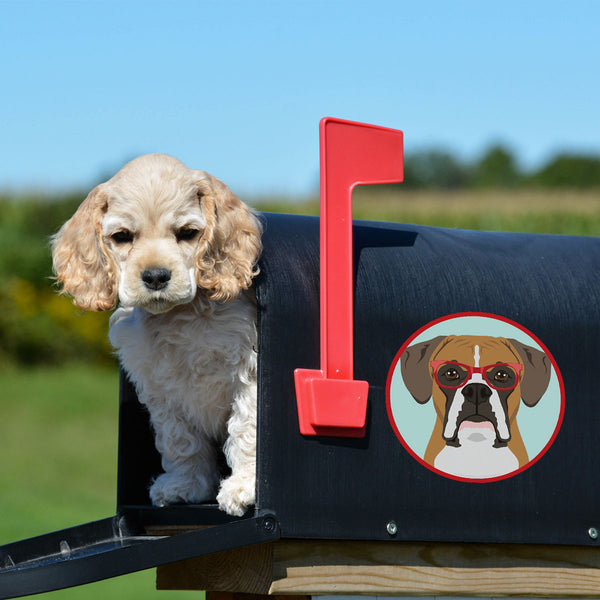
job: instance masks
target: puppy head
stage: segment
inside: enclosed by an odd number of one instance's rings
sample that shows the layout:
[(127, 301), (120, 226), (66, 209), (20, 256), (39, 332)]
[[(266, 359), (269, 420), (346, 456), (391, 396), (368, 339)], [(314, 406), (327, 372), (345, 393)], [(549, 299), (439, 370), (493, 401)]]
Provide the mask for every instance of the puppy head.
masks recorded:
[(527, 406), (534, 406), (539, 401), (547, 388), (551, 373), (550, 362), (543, 352), (512, 339), (498, 338), (487, 336), (442, 336), (408, 347), (401, 357), (402, 375), (407, 388), (418, 402), (425, 403), (432, 397), (437, 415), (443, 424), (443, 438), (449, 445), (459, 445), (459, 432), (462, 424), (485, 429), (480, 423), (492, 425), (496, 444), (504, 444), (511, 439), (510, 428), (522, 399)]
[(140, 306), (156, 314), (192, 300), (199, 289), (211, 299), (222, 301), (231, 300), (251, 284), (260, 250), (260, 227), (257, 217), (224, 184), (207, 173), (190, 169), (174, 158), (158, 154), (141, 156), (129, 163), (111, 179), (92, 190), (75, 214), (52, 239), (54, 272), (63, 286), (62, 292), (72, 295), (76, 305), (89, 310), (105, 310), (113, 308), (118, 300), (125, 306)]

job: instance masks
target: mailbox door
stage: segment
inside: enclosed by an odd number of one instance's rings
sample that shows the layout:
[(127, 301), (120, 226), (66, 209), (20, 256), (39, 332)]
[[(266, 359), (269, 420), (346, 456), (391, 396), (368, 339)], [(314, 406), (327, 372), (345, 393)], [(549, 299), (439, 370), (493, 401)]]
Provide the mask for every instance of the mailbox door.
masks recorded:
[(71, 587), (199, 556), (273, 540), (280, 536), (276, 520), (270, 515), (263, 514), (173, 536), (151, 535), (139, 530), (139, 521), (132, 515), (122, 515), (0, 547), (0, 599), (12, 598)]

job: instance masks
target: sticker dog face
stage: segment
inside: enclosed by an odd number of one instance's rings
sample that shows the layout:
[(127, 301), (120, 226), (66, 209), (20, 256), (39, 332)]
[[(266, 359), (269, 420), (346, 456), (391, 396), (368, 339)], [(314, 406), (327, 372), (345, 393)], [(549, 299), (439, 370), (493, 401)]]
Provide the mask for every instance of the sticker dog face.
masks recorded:
[(401, 356), (401, 366), (404, 383), (416, 401), (423, 404), (432, 397), (436, 413), (436, 423), (423, 459), (431, 465), (453, 474), (476, 478), (502, 475), (525, 465), (529, 460), (516, 420), (521, 400), (529, 407), (536, 406), (547, 388), (551, 372), (549, 358), (542, 352), (516, 340), (487, 336), (459, 336), (442, 336), (410, 346)]

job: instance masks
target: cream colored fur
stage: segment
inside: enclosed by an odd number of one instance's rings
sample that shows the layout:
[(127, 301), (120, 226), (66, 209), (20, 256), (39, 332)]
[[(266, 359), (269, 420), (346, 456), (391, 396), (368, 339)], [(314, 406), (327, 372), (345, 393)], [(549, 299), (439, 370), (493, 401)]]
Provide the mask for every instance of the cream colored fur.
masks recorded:
[[(76, 305), (89, 310), (108, 310), (120, 305), (111, 318), (109, 337), (142, 402), (149, 411), (164, 471), (152, 484), (149, 495), (155, 505), (207, 502), (216, 495), (220, 508), (231, 514), (240, 515), (254, 502), (256, 470), (256, 308), (251, 284), (260, 250), (260, 227), (256, 216), (223, 183), (205, 172), (192, 170), (170, 156), (156, 154), (139, 157), (127, 165), (109, 181), (95, 188), (53, 239), (53, 263), (57, 278), (63, 285), (62, 291), (73, 296)], [(220, 483), (216, 459), (222, 446), (232, 475)], [(151, 274), (162, 273), (162, 281)]]

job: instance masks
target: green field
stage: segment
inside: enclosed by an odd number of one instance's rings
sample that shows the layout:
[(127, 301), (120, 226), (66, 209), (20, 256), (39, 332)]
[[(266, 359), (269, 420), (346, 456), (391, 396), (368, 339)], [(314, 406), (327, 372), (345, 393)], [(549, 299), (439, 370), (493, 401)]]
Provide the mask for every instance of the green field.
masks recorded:
[[(523, 189), (510, 191), (504, 190), (411, 191), (403, 191), (401, 187), (385, 186), (358, 186), (353, 195), (353, 218), (405, 223), (422, 224), (442, 227), (472, 229), (488, 231), (508, 231), (578, 235), (600, 235), (600, 190), (583, 191)], [(255, 203), (258, 209), (265, 211), (318, 215), (319, 211), (318, 200), (295, 202), (278, 201), (274, 199)]]
[[(5, 365), (0, 361), (2, 388), (0, 430), (3, 448), (0, 464), (0, 544), (111, 516), (115, 513), (116, 497), (118, 399), (118, 376), (115, 368), (84, 365), (28, 368)], [(391, 188), (378, 191), (360, 187), (354, 194), (354, 216), (360, 218), (486, 230), (592, 235), (600, 235), (600, 192), (544, 192), (538, 191), (490, 192), (406, 192)], [(199, 592), (155, 592), (154, 571), (148, 571), (105, 582), (53, 593), (47, 597), (57, 600), (116, 598), (123, 599), (200, 597)], [(32, 316), (57, 316), (59, 327), (65, 328), (70, 322), (63, 313), (74, 315), (78, 311), (64, 298), (57, 307), (50, 303), (55, 294), (48, 292), (44, 305), (37, 306), (46, 296), (21, 282), (21, 289), (30, 290), (29, 295), (20, 292), (18, 296), (22, 329), (27, 318), (37, 332)], [(253, 203), (258, 210), (318, 214), (317, 202), (279, 202), (272, 200)], [(88, 326), (83, 319), (77, 325), (90, 339), (105, 338), (105, 321), (93, 321), (91, 314)], [(30, 234), (44, 244), (50, 231)], [(48, 329), (49, 333), (40, 342), (52, 341), (56, 330)], [(56, 364), (62, 362), (60, 356), (54, 356)]]

